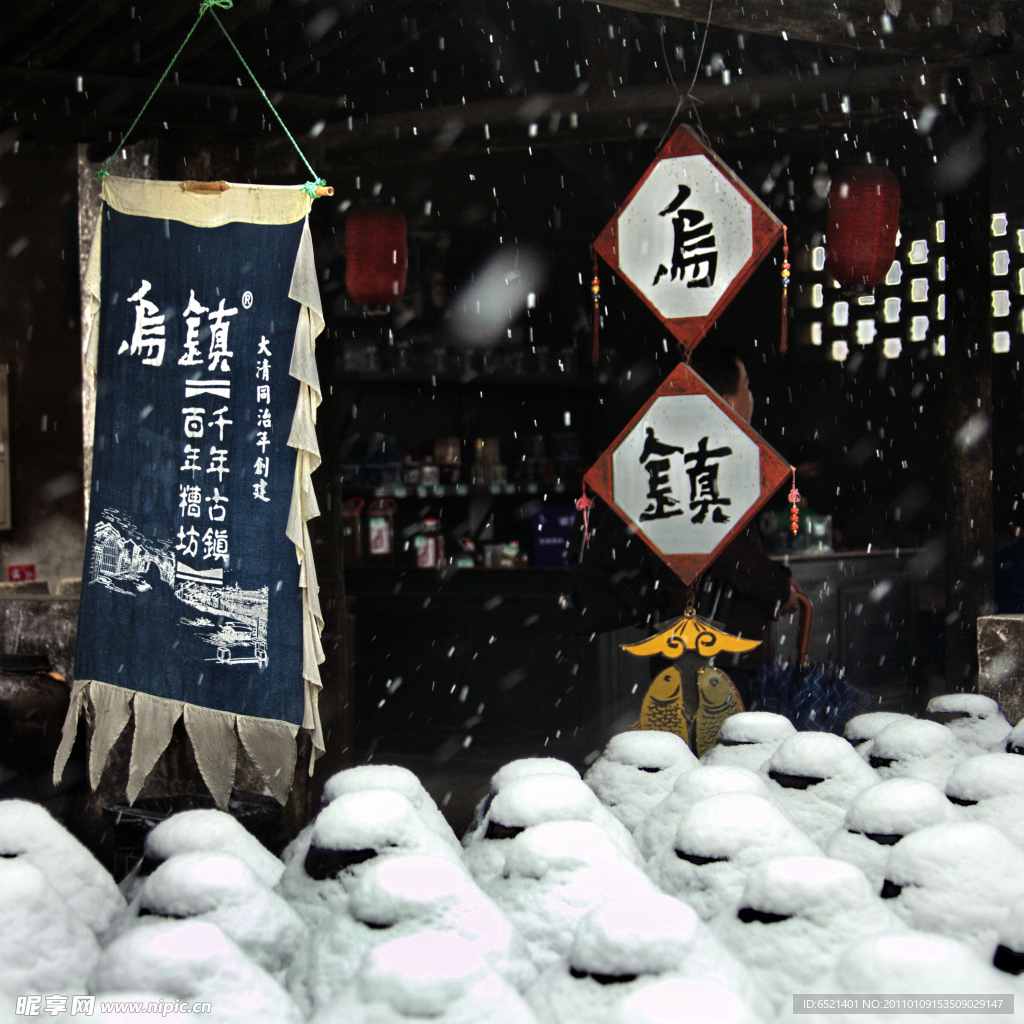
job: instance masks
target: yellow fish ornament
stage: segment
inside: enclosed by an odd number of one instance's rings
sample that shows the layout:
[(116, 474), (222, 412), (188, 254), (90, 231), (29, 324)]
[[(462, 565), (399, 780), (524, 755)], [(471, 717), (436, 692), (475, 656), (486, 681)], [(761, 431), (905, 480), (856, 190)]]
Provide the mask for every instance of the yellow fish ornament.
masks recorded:
[(695, 744), (690, 745), (697, 758), (701, 757), (715, 744), (722, 725), (727, 718), (744, 710), (739, 692), (727, 674), (721, 670), (713, 667), (704, 667), (697, 673), (697, 685), (699, 700), (695, 726)]

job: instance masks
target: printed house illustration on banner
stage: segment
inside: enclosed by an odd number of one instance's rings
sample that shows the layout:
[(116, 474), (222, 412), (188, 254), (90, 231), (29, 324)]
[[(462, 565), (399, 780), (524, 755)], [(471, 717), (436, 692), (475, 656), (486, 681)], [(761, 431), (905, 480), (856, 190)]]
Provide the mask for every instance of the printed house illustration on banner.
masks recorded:
[(677, 130), (594, 243), (595, 250), (619, 273), (670, 331), (687, 349), (695, 346), (782, 235), (782, 225), (736, 175), (685, 125)]
[(692, 370), (682, 364), (678, 365), (586, 475), (583, 481), (603, 498), (671, 569), (687, 584), (692, 583), (790, 475), (790, 467), (775, 450), (748, 425)]

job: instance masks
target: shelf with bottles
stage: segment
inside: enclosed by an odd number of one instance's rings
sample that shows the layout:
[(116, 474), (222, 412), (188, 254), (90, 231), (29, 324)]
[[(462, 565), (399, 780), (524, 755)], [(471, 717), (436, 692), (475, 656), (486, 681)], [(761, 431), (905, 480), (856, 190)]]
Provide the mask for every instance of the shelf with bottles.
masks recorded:
[(572, 499), (545, 505), (536, 497), (520, 503), (493, 504), (487, 498), (481, 503), (453, 506), (449, 503), (428, 499), (425, 504), (401, 503), (393, 497), (378, 497), (371, 500), (346, 493), (338, 504), (345, 568), (453, 569), (466, 568), (489, 569), (564, 568), (567, 564), (569, 539), (577, 513)]
[(586, 359), (581, 359), (575, 345), (551, 346), (524, 341), (515, 329), (516, 340), (504, 345), (481, 347), (450, 344), (439, 338), (412, 340), (390, 336), (386, 339), (354, 338), (345, 340), (335, 364), (336, 382), (397, 383), (437, 386), (441, 385), (508, 386), (535, 385), (590, 389), (602, 387), (611, 381), (617, 367), (614, 350), (604, 351), (599, 366), (592, 368)]
[(356, 497), (377, 499), (392, 498), (400, 500), (408, 498), (425, 499), (463, 498), (477, 496), (531, 496), (546, 501), (549, 495), (563, 495), (576, 492), (580, 486), (571, 487), (565, 480), (558, 480), (553, 483), (499, 483), (472, 485), (467, 483), (407, 486), (403, 484), (389, 484), (371, 487), (365, 486), (348, 486), (340, 477), (335, 480), (335, 487), (345, 498)]

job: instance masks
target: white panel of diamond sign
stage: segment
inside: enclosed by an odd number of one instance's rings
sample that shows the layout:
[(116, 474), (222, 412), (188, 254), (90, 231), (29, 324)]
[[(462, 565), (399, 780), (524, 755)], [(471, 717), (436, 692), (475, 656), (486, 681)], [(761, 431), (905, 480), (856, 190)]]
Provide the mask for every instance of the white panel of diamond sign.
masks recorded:
[(663, 317), (670, 319), (708, 315), (753, 254), (752, 208), (733, 184), (703, 155), (668, 158), (660, 161), (620, 215), (618, 222), (618, 252), (620, 269)]
[(759, 447), (706, 395), (660, 396), (612, 455), (614, 502), (663, 554), (706, 554), (712, 552), (739, 519), (758, 501), (761, 492)]

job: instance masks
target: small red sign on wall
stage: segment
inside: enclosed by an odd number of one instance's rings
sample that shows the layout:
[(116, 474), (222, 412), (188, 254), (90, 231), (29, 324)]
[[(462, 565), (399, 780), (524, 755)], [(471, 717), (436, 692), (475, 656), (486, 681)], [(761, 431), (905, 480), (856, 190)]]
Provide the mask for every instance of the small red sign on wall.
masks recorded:
[(8, 568), (8, 582), (16, 582), (33, 581), (36, 579), (35, 564), (22, 564), (20, 565), (10, 565)]

